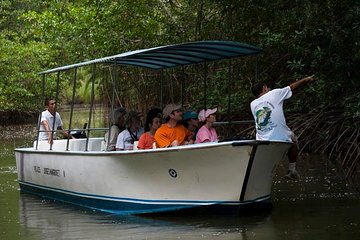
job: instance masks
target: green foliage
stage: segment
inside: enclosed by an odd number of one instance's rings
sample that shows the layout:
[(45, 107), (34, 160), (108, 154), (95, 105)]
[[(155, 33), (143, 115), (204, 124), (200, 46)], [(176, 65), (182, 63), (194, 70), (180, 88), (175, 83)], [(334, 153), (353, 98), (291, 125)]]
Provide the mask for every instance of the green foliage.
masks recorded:
[(0, 37), (0, 106), (1, 110), (14, 110), (27, 112), (38, 108), (39, 102), (34, 101), (34, 99), (39, 99), (41, 86), (41, 80), (36, 72), (42, 71), (42, 66), (49, 65), (52, 58), (51, 53), (46, 45), (42, 43), (30, 43), (26, 45), (15, 43)]
[[(77, 69), (76, 84), (75, 95), (74, 102), (75, 104), (90, 103), (91, 99), (91, 94), (92, 82), (94, 74), (91, 68), (87, 67)], [(73, 94), (74, 77), (68, 76), (68, 85), (63, 87), (61, 90), (62, 96), (63, 101), (68, 104), (72, 102)], [(94, 99), (96, 103), (99, 99), (100, 93), (100, 82), (101, 78), (97, 78), (95, 72), (94, 91)]]
[[(313, 104), (327, 106), (334, 104), (346, 110), (348, 114), (358, 115), (358, 105), (356, 95), (360, 86), (358, 66), (360, 62), (360, 2), (352, 0), (333, 0), (321, 1), (299, 0), (292, 1), (278, 0), (269, 1), (261, 0), (218, 0), (175, 0), (171, 1), (159, 0), (127, 0), (121, 1), (107, 0), (87, 1), (33, 0), (0, 1), (0, 110), (20, 109), (31, 111), (38, 109), (41, 84), (41, 77), (37, 75), (40, 71), (53, 67), (111, 55), (131, 50), (189, 41), (210, 39), (233, 40), (256, 45), (265, 48), (265, 54), (257, 59), (258, 72), (257, 79), (254, 78), (254, 59), (248, 59), (232, 62), (231, 106), (241, 112), (248, 111), (248, 104), (252, 97), (249, 92), (250, 85), (257, 80), (265, 81), (273, 88), (287, 85), (293, 81), (307, 75), (316, 74), (317, 82), (296, 94), (289, 109), (296, 112), (306, 112), (313, 108)], [(132, 99), (119, 98), (118, 102), (129, 104), (133, 107), (142, 108), (159, 100), (159, 75), (149, 74), (136, 79), (127, 76), (120, 81), (127, 92), (124, 96)], [(222, 106), (225, 112), (230, 98), (223, 92), (229, 92), (226, 86), (229, 76), (228, 69), (223, 66), (216, 66), (217, 72), (209, 70), (207, 100), (209, 106)], [(200, 108), (205, 104), (202, 95), (203, 86), (199, 82), (203, 77), (203, 70), (191, 70), (190, 75), (185, 78), (185, 89), (194, 94), (184, 96), (189, 107)], [(78, 70), (79, 79), (77, 86), (76, 102), (89, 101), (91, 70)], [(175, 81), (166, 85), (165, 96), (167, 101), (171, 99), (171, 92), (180, 102), (182, 84), (178, 77), (179, 70), (171, 71), (164, 76)], [(108, 91), (110, 79), (104, 77), (100, 73), (96, 75), (96, 92), (97, 100), (109, 101)], [(73, 72), (61, 74), (67, 80), (61, 83), (61, 99), (65, 102), (71, 101)], [(51, 76), (46, 79), (48, 83), (47, 95), (52, 95), (56, 86), (56, 76)], [(134, 102), (144, 99), (143, 106), (135, 106)], [(152, 89), (151, 94), (144, 96), (143, 92)]]

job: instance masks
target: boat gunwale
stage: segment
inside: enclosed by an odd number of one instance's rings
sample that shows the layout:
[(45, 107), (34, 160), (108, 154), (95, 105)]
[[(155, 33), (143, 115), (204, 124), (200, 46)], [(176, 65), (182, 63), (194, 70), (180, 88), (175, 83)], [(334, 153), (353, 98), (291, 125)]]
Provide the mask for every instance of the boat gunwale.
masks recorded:
[(291, 144), (290, 142), (284, 141), (272, 141), (250, 140), (235, 140), (231, 141), (212, 143), (201, 143), (197, 144), (185, 145), (175, 147), (167, 148), (162, 148), (139, 150), (115, 151), (87, 151), (83, 150), (75, 151), (71, 151), (61, 150), (63, 151), (55, 150), (37, 150), (33, 147), (23, 148), (17, 148), (14, 150), (15, 152), (26, 153), (49, 154), (66, 155), (83, 155), (102, 156), (123, 155), (146, 154), (153, 154), (167, 152), (176, 152), (190, 150), (198, 150), (205, 149), (216, 148), (224, 146), (231, 146), (235, 147), (242, 146), (267, 145), (271, 143), (284, 143)]

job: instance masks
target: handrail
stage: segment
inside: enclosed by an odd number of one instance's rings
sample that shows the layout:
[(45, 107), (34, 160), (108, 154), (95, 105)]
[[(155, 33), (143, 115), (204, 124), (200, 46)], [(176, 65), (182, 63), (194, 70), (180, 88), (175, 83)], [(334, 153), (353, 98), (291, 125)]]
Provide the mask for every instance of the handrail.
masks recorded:
[(238, 121), (226, 121), (214, 122), (214, 124), (213, 122), (214, 126), (221, 125), (238, 124), (254, 124), (254, 121), (252, 120), (240, 120)]

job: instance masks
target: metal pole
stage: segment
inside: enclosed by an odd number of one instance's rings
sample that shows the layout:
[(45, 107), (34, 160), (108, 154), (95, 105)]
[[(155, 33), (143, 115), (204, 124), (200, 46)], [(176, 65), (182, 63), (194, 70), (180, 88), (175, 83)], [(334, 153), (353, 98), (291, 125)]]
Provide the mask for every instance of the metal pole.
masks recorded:
[(96, 64), (93, 64), (92, 75), (92, 80), (91, 97), (90, 105), (89, 118), (88, 124), (87, 137), (86, 142), (85, 151), (88, 151), (88, 146), (89, 142), (90, 132), (89, 128), (91, 128), (91, 120), (93, 111), (94, 99), (95, 76), (96, 72)]
[(163, 83), (164, 77), (163, 70), (161, 70), (160, 75), (160, 108), (163, 109)]
[[(43, 74), (42, 79), (42, 91), (41, 100), (42, 100), (40, 105), (42, 109), (43, 105), (45, 101), (45, 80), (46, 74)], [(35, 149), (38, 150), (38, 146), (40, 130), (41, 122), (42, 111), (43, 110), (41, 110), (39, 114), (37, 130), (36, 147)]]
[(207, 65), (208, 64), (204, 63), (204, 109), (207, 109)]
[(69, 124), (68, 135), (66, 150), (67, 152), (69, 149), (70, 132), (72, 128), (72, 123), (73, 113), (75, 97), (76, 88), (77, 72), (77, 66), (74, 70), (74, 80), (73, 85), (72, 98), (70, 114)]
[(228, 76), (227, 88), (228, 94), (228, 108), (227, 110), (228, 118), (230, 121), (231, 107), (231, 93), (232, 77), (232, 61), (230, 60), (229, 59), (230, 63), (228, 70), (229, 75)]
[(184, 77), (185, 75), (184, 70), (184, 66), (180, 67), (182, 68), (181, 81), (181, 106), (183, 106), (184, 102), (185, 85), (185, 81)]
[(106, 147), (106, 151), (108, 151), (109, 147), (110, 139), (111, 135), (112, 123), (114, 110), (115, 100), (115, 93), (117, 86), (116, 81), (117, 83), (118, 75), (116, 69), (114, 70), (110, 65), (110, 74), (112, 85), (112, 96), (110, 110), (108, 118), (109, 119), (108, 124), (108, 137)]
[(54, 133), (55, 133), (57, 129), (54, 129), (55, 127), (56, 120), (57, 106), (59, 96), (60, 82), (60, 71), (58, 71), (57, 74), (56, 92), (55, 101), (56, 103), (54, 111), (55, 111), (53, 124), (51, 134), (51, 139), (53, 140), (51, 144), (50, 145), (50, 150), (52, 150), (53, 143), (54, 139)]

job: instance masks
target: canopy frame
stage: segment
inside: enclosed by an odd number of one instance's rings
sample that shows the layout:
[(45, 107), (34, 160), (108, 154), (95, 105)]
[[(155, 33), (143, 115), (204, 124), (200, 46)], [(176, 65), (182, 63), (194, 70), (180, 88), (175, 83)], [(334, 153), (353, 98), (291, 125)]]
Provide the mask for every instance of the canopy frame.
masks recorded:
[(176, 67), (226, 59), (263, 53), (263, 49), (254, 46), (233, 41), (219, 41), (214, 40), (210, 41), (203, 41), (191, 42), (179, 44), (163, 46), (139, 50), (131, 51), (111, 56), (96, 59), (75, 64), (67, 65), (47, 70), (40, 73), (40, 74), (44, 74), (68, 70), (74, 68), (93, 64), (118, 65), (124, 65), (147, 68), (155, 70), (159, 70)]

